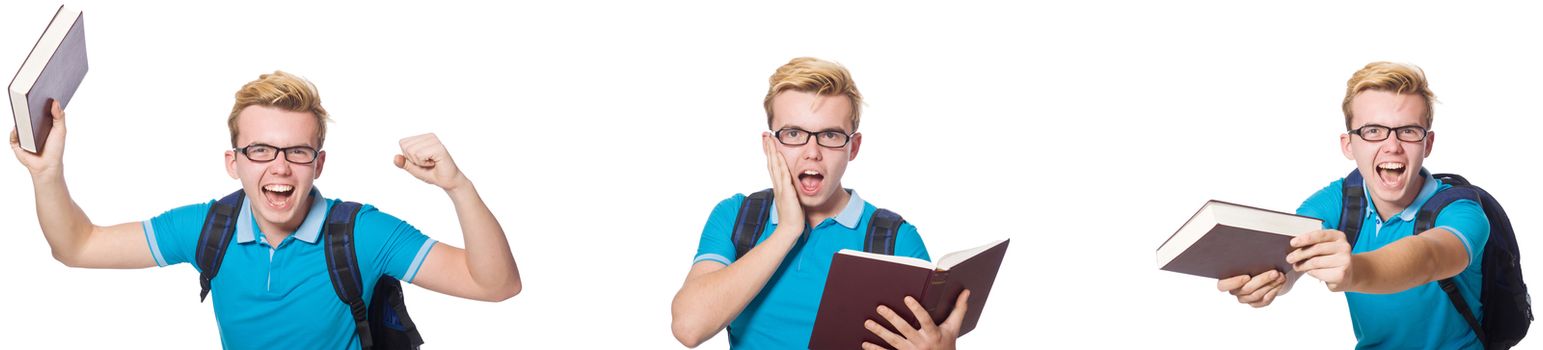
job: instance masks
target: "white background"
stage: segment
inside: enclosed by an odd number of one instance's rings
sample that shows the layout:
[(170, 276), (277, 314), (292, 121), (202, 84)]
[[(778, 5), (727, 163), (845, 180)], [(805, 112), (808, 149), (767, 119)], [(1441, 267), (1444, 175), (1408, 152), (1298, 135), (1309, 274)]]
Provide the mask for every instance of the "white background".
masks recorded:
[[(315, 81), (332, 116), (325, 173), (317, 183), (327, 196), (373, 203), (449, 244), (462, 240), (447, 197), (389, 164), (400, 137), (437, 132), (506, 228), (527, 287), (519, 297), (494, 305), (408, 289), (412, 312), (431, 348), (680, 348), (669, 331), (669, 303), (690, 265), (706, 214), (723, 197), (769, 186), (757, 135), (766, 128), (761, 102), (770, 72), (794, 56), (818, 56), (847, 65), (867, 98), (861, 152), (844, 181), (878, 206), (895, 209), (919, 227), (934, 256), (1008, 237), (1014, 240), (978, 329), (958, 341), (965, 348), (1347, 348), (1355, 343), (1343, 297), (1308, 278), (1269, 308), (1253, 310), (1214, 290), (1214, 281), (1156, 270), (1152, 251), (1202, 203), (1211, 197), (1286, 211), (1354, 166), (1338, 150), (1344, 82), (1358, 67), (1375, 60), (1409, 61), (1425, 68), (1439, 97), (1430, 170), (1461, 173), (1492, 191), (1508, 207), (1531, 273), (1543, 272), (1537, 156), (1543, 125), (1536, 105), (1543, 88), (1537, 9), (1485, 4), (1236, 4), (1232, 2), (1095, 2), (1007, 5), (966, 3), (836, 4), (791, 2), (762, 4), (586, 2), (524, 5), (437, 2), (432, 5), (261, 3), (231, 4), (76, 1), (85, 11), (91, 70), (70, 108), (66, 175), (75, 199), (97, 224), (139, 221), (178, 206), (212, 199), (239, 186), (220, 166), (229, 137), (224, 123), (237, 87), (280, 68)], [(54, 261), (36, 223), (28, 172), (8, 158), (0, 163), (0, 268), (0, 322), (7, 344), (54, 348), (146, 347), (213, 348), (220, 343), (210, 306), (197, 302), (196, 272), (188, 265), (129, 271), (69, 269)], [(59, 3), (52, 1), (9, 1), (0, 6), (0, 68), (18, 67)], [(701, 348), (726, 348), (722, 333)]]

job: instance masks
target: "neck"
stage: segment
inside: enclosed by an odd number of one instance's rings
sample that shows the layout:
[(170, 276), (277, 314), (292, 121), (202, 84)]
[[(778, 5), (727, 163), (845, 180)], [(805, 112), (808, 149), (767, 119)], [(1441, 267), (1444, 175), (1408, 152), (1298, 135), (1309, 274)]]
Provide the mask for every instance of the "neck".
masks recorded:
[(301, 225), (306, 217), (308, 216), (311, 205), (309, 201), (315, 198), (307, 200), (303, 205), (306, 210), (290, 220), (291, 222), (280, 223), (270, 222), (258, 216), (255, 218), (259, 229), (269, 245), (276, 248), (285, 238), (293, 234)]
[(1415, 200), (1419, 196), (1420, 192), (1424, 187), (1426, 179), (1422, 176), (1416, 176), (1409, 185), (1416, 190), (1411, 193), (1407, 193), (1404, 198), (1400, 198), (1395, 201), (1385, 201), (1380, 199), (1376, 196), (1372, 196), (1371, 201), (1375, 207), (1379, 217), (1385, 222), (1402, 212), (1412, 205)]
[(805, 208), (806, 219), (810, 226), (814, 226), (826, 219), (834, 217), (840, 214), (843, 209), (847, 206), (851, 198), (851, 194), (838, 187), (838, 191), (832, 195), (831, 199), (818, 208)]

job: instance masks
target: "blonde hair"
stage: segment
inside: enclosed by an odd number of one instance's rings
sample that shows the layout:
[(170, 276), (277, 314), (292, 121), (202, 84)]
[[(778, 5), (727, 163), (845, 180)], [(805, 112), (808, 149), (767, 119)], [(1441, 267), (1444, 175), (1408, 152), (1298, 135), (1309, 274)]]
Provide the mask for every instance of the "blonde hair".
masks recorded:
[(770, 86), (763, 102), (766, 111), (768, 127), (771, 127), (773, 112), (772, 100), (777, 95), (788, 90), (813, 93), (824, 96), (846, 96), (850, 101), (852, 111), (849, 118), (855, 133), (860, 120), (862, 97), (847, 69), (838, 63), (809, 57), (799, 57), (778, 68), (769, 79)]
[(1433, 107), (1436, 97), (1428, 86), (1428, 82), (1422, 69), (1414, 65), (1388, 62), (1372, 62), (1353, 74), (1347, 82), (1346, 92), (1342, 105), (1347, 130), (1353, 129), (1351, 105), (1353, 98), (1362, 92), (1369, 90), (1382, 91), (1408, 95), (1416, 95), (1422, 97), (1425, 101), (1426, 110), (1423, 117), (1424, 127), (1430, 128), (1433, 121)]
[(314, 115), (318, 126), (316, 147), (320, 148), (326, 133), (326, 124), (329, 120), (326, 110), (322, 107), (317, 88), (304, 78), (281, 71), (276, 71), (270, 74), (263, 74), (256, 80), (246, 83), (235, 95), (236, 100), (228, 119), (232, 147), (236, 147), (238, 131), (237, 120), (241, 111), (250, 106), (262, 106), (278, 108), (293, 112), (308, 112)]

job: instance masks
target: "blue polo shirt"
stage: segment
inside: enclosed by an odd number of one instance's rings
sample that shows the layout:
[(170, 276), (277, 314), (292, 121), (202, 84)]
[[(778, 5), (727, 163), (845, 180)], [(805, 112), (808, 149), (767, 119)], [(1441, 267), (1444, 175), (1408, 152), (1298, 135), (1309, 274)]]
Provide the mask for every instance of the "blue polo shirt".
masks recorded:
[[(320, 236), (328, 210), (337, 200), (323, 198), (314, 188), (311, 195), (314, 200), (299, 228), (275, 247), (266, 241), (252, 216), (250, 201), (244, 201), (239, 212), (234, 240), (229, 247), (217, 276), (212, 280), (211, 297), (224, 349), (360, 349), (351, 311), (335, 293), (328, 276), (324, 244)], [(355, 246), (363, 285), (363, 298), (368, 305), (376, 281), (383, 274), (411, 283), (434, 242), (410, 225), (369, 205), (363, 205), (355, 220)], [(214, 201), (173, 209), (141, 223), (154, 259), (159, 267), (194, 261), (198, 238), (208, 211)]]
[[(1345, 293), (1359, 349), (1484, 349), (1475, 334), (1437, 282), (1430, 282), (1398, 293), (1384, 294)], [(1455, 277), (1455, 282), (1474, 315), (1482, 320), (1482, 309), (1478, 298), (1482, 283), (1481, 268), (1482, 254), (1489, 235), (1489, 223), (1479, 204), (1470, 200), (1458, 200), (1439, 212), (1434, 224), (1435, 228), (1443, 228), (1455, 234), (1468, 250), (1469, 265)], [(1414, 220), (1419, 208), (1438, 191), (1452, 186), (1440, 182), (1423, 169), (1420, 173), (1426, 180), (1412, 205), (1384, 222), (1373, 204), (1367, 203), (1361, 231), (1351, 252), (1360, 253), (1373, 251), (1393, 242), (1414, 235)], [(1325, 229), (1338, 229), (1342, 208), (1343, 178), (1311, 195), (1297, 210), (1298, 214), (1321, 219)], [(1365, 198), (1372, 198), (1368, 191)]]
[[(807, 349), (810, 337), (831, 262), (835, 253), (842, 249), (862, 250), (870, 216), (877, 208), (861, 199), (855, 191), (848, 190), (852, 197), (837, 216), (824, 220), (806, 232), (784, 258), (782, 263), (757, 295), (728, 327), (731, 347), (737, 349)], [(713, 210), (704, 228), (694, 262), (713, 261), (727, 265), (733, 263), (736, 255), (732, 236), (738, 210), (746, 196), (737, 194), (720, 202)], [(931, 260), (914, 226), (906, 222), (897, 231), (895, 255)], [(778, 216), (774, 205), (760, 240), (769, 239), (778, 224)]]

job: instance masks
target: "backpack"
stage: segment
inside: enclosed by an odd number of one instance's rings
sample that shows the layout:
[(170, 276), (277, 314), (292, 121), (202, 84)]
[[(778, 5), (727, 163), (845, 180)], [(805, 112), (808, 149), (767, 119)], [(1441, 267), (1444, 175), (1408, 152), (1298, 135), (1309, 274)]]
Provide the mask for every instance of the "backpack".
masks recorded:
[[(423, 340), (407, 312), (400, 282), (393, 277), (382, 275), (376, 283), (372, 300), (367, 308), (362, 298), (362, 285), (353, 242), (354, 220), (362, 205), (358, 203), (340, 201), (333, 205), (328, 213), (324, 230), (326, 259), (329, 279), (339, 299), (350, 307), (362, 349), (418, 349)], [(239, 190), (217, 201), (211, 206), (200, 234), (195, 259), (200, 271), (200, 301), (204, 300), (210, 291), (212, 280), (218, 272), (235, 230), (236, 222), (245, 194)]]
[[(741, 257), (754, 247), (762, 234), (774, 203), (772, 189), (765, 189), (749, 195), (740, 205), (734, 227), (732, 238), (736, 251), (736, 259)], [(864, 252), (893, 255), (897, 233), (904, 220), (900, 215), (886, 209), (876, 209), (869, 219), (869, 224), (864, 243)]]
[[(1525, 335), (1533, 318), (1530, 299), (1522, 274), (1516, 237), (1508, 217), (1498, 202), (1486, 191), (1455, 174), (1435, 174), (1434, 178), (1453, 186), (1435, 193), (1416, 213), (1415, 234), (1432, 229), (1438, 213), (1448, 205), (1458, 200), (1467, 199), (1480, 204), (1490, 224), (1490, 235), (1482, 254), (1481, 268), (1482, 280), (1479, 299), (1484, 319), (1480, 322), (1473, 314), (1452, 278), (1440, 280), (1439, 285), (1487, 349), (1507, 349), (1517, 344)], [(1366, 202), (1363, 179), (1359, 171), (1352, 171), (1343, 181), (1343, 209), (1340, 222), (1341, 231), (1345, 232), (1348, 242), (1354, 247), (1365, 213)]]

